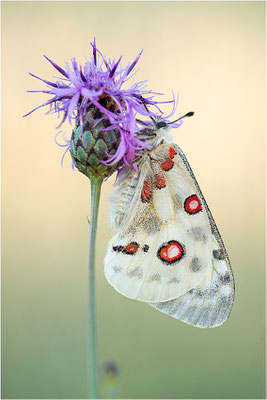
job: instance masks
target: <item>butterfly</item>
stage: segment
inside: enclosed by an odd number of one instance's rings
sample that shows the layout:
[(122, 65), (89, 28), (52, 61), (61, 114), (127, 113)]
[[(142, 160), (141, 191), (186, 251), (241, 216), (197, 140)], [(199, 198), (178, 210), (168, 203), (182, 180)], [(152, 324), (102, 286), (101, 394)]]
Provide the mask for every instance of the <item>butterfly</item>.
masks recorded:
[[(107, 281), (120, 293), (130, 298), (144, 302), (160, 311), (195, 327), (208, 328), (219, 326), (228, 319), (233, 305), (235, 287), (233, 274), (228, 255), (218, 229), (193, 172), (182, 150), (172, 140), (170, 122), (162, 120), (158, 122), (153, 119), (154, 123), (141, 129), (138, 138), (144, 137), (151, 148), (142, 150), (137, 169), (131, 168), (122, 174), (116, 183), (116, 188), (111, 196), (110, 219), (112, 227), (118, 233), (110, 240), (104, 262), (104, 271)], [(189, 113), (182, 118), (193, 115)]]

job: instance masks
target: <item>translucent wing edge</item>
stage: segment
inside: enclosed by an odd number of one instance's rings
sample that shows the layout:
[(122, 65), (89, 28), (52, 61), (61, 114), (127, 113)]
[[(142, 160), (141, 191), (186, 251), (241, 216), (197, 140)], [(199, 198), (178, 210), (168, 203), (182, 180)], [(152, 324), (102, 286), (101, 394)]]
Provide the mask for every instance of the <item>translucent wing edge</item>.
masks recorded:
[(176, 299), (170, 301), (159, 303), (149, 303), (150, 306), (172, 317), (190, 325), (200, 328), (214, 328), (220, 326), (228, 319), (231, 312), (232, 304), (232, 298), (231, 293), (222, 296), (221, 290), (215, 287), (219, 284), (217, 283), (211, 288), (206, 288), (202, 291), (202, 284)]

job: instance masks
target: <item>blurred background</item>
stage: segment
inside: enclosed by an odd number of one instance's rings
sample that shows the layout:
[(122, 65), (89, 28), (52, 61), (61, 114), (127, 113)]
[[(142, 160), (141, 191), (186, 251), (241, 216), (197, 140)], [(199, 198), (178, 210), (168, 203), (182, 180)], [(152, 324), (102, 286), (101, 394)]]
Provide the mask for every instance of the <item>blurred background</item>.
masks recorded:
[[(180, 96), (175, 118), (193, 110), (196, 114), (174, 132), (175, 141), (185, 152), (212, 211), (229, 253), (236, 279), (236, 299), (230, 319), (220, 328), (204, 330), (188, 326), (161, 313), (144, 304), (123, 297), (107, 284), (103, 272), (103, 261), (108, 240), (114, 235), (108, 223), (108, 202), (115, 176), (105, 182), (102, 194), (97, 245), (97, 292), (98, 346), (100, 364), (111, 361), (119, 366), (120, 398), (264, 398), (264, 195), (264, 111), (265, 107), (264, 54), (264, 2), (2, 2), (2, 398), (87, 398), (87, 368), (86, 364), (88, 224), (86, 218), (90, 211), (90, 185), (86, 177), (71, 168), (70, 155), (66, 156), (63, 169), (60, 165), (62, 150), (54, 142), (58, 120), (56, 116), (45, 116), (45, 109), (38, 110), (26, 119), (23, 115), (46, 100), (45, 94), (26, 94), (26, 90), (44, 89), (44, 85), (28, 75), (28, 71), (49, 80), (56, 72), (43, 57), (43, 53), (62, 66), (74, 56), (82, 63), (91, 56), (90, 42), (96, 35), (97, 45), (105, 56), (118, 58), (122, 54), (125, 62), (130, 62), (144, 48), (135, 80), (148, 79), (148, 88), (165, 94), (164, 99), (170, 99), (172, 90)], [(72, 131), (67, 122), (64, 127), (68, 136)]]

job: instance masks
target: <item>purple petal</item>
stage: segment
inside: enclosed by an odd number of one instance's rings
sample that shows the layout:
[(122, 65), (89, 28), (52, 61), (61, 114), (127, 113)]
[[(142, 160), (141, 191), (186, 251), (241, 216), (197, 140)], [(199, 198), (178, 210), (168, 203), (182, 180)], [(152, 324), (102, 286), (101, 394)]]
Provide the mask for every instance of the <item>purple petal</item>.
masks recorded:
[(35, 108), (26, 114), (22, 116), (25, 117), (29, 115), (36, 110), (47, 105), (52, 104), (50, 103), (54, 102), (54, 99), (50, 99), (52, 100), (49, 100), (41, 105)]
[(124, 135), (122, 133), (121, 135), (121, 140), (117, 150), (115, 154), (111, 156), (109, 154), (109, 160), (105, 161), (106, 162), (102, 161), (105, 165), (113, 165), (119, 162), (125, 153), (126, 146), (125, 141)]
[(113, 77), (116, 70), (122, 58), (122, 56), (121, 56), (110, 72), (109, 74), (109, 78), (112, 78)]
[(126, 73), (126, 76), (128, 76), (131, 71), (134, 67), (140, 58), (142, 54), (143, 50), (141, 50), (141, 51), (138, 55), (137, 57), (128, 69)]
[(30, 75), (36, 78), (37, 79), (38, 79), (49, 85), (53, 87), (57, 87), (57, 86), (56, 84), (41, 78), (29, 72), (29, 76)]
[(93, 55), (95, 67), (97, 65), (96, 50), (96, 39), (94, 36), (93, 49)]
[(74, 85), (78, 88), (81, 86), (82, 82), (81, 83), (78, 77), (75, 73), (76, 72), (72, 71), (68, 63), (66, 61), (65, 66), (65, 67), (69, 77), (69, 79), (73, 84)]
[(86, 81), (86, 79), (84, 75), (82, 70), (82, 66), (80, 66), (80, 74), (81, 78), (85, 83)]
[(179, 95), (178, 93), (177, 96), (177, 101), (176, 99), (173, 91), (172, 90), (173, 100), (173, 108), (170, 114), (166, 116), (164, 116), (164, 119), (167, 120), (171, 117), (172, 117), (176, 110), (178, 105)]
[(77, 105), (78, 101), (80, 97), (80, 93), (78, 91), (73, 97), (70, 102), (68, 109), (68, 114), (69, 122), (71, 122), (71, 118), (75, 108)]
[(47, 57), (48, 56), (42, 55), (59, 71), (59, 72), (67, 78), (68, 78), (68, 76), (66, 72), (59, 66)]
[(69, 150), (70, 149), (70, 145), (69, 145), (66, 150), (65, 150), (61, 159), (61, 165), (63, 168), (63, 162), (66, 154)]
[(27, 93), (44, 93), (51, 94), (51, 91), (49, 90), (27, 90)]
[(65, 144), (61, 144), (57, 141), (57, 137), (58, 137), (61, 132), (62, 134), (62, 131), (59, 131), (56, 135), (54, 139), (56, 144), (61, 147), (71, 146), (70, 145), (70, 140), (67, 140), (64, 136), (63, 134), (63, 139), (65, 140)]
[(100, 51), (96, 48), (95, 43), (95, 37), (94, 39), (94, 43), (90, 43), (93, 47), (94, 63), (96, 67), (97, 65), (96, 56), (96, 52), (98, 52), (102, 58), (103, 61), (108, 71), (110, 71), (110, 67), (109, 65)]
[(73, 71), (74, 70), (76, 75), (80, 74), (79, 73), (78, 65), (76, 59), (74, 58), (72, 58), (71, 61), (73, 67)]
[(66, 120), (68, 115), (66, 110), (65, 112), (64, 110), (64, 115), (61, 122), (56, 128), (57, 129), (59, 129), (65, 121)]

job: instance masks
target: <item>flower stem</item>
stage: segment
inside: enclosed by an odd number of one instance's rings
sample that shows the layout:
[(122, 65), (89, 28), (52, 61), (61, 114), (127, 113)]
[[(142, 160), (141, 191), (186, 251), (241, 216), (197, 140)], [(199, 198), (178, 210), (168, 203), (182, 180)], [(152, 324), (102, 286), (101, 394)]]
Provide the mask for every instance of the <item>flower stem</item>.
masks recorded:
[(88, 321), (89, 325), (88, 334), (89, 368), (89, 398), (94, 399), (100, 398), (99, 397), (97, 352), (96, 345), (96, 320), (95, 287), (95, 248), (96, 240), (97, 224), (101, 186), (103, 181), (103, 177), (91, 177), (91, 207), (90, 230), (89, 253), (89, 316)]

